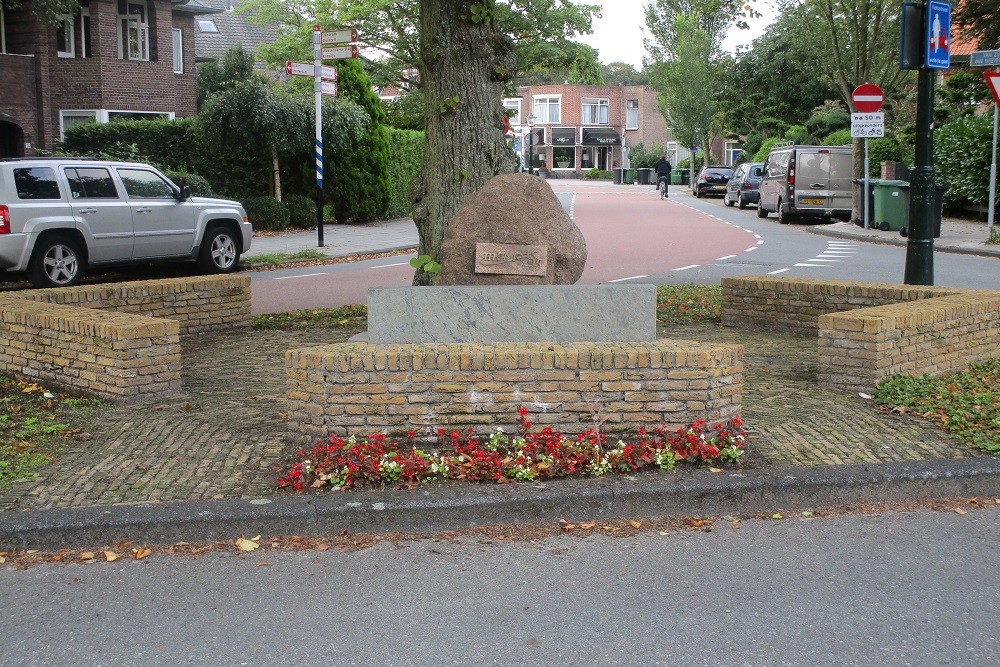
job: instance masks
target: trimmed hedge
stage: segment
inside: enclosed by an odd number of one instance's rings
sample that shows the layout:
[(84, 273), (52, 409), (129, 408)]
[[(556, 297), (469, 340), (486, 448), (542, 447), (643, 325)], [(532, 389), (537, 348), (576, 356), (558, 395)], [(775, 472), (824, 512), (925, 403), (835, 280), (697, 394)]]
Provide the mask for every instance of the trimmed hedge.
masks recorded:
[(938, 181), (948, 187), (944, 194), (944, 201), (948, 206), (960, 208), (982, 206), (982, 210), (988, 209), (992, 134), (992, 113), (979, 116), (966, 116), (942, 126), (934, 132), (933, 158)]
[(412, 211), (412, 203), (409, 197), (409, 186), (420, 174), (423, 159), (425, 134), (421, 131), (387, 128), (390, 146), (389, 172), (391, 183), (390, 201), (384, 215), (385, 219), (391, 219), (411, 216)]
[(163, 169), (186, 171), (191, 170), (191, 148), (193, 144), (190, 132), (193, 120), (186, 118), (175, 120), (119, 120), (108, 123), (87, 123), (75, 125), (66, 130), (64, 140), (60, 145), (59, 150), (71, 155), (96, 157), (101, 155), (130, 160), (140, 159), (148, 161)]
[(208, 181), (199, 175), (187, 172), (164, 169), (163, 173), (177, 185), (181, 187), (185, 186), (189, 187), (193, 196), (210, 197), (215, 196)]
[(316, 227), (317, 219), (317, 209), (315, 201), (303, 195), (292, 194), (283, 199), (283, 203), (287, 209), (289, 214), (289, 224), (295, 228), (311, 229)]
[(261, 230), (280, 231), (286, 229), (289, 224), (289, 212), (283, 203), (269, 196), (247, 198), (242, 204), (254, 229)]

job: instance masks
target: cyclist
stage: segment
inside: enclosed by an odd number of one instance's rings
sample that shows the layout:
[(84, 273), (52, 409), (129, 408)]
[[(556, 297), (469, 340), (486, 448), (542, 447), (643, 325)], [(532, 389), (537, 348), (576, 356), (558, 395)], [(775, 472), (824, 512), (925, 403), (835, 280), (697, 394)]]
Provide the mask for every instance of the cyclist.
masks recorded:
[(668, 187), (672, 166), (665, 156), (661, 156), (659, 160), (655, 165), (655, 171), (657, 175), (657, 187), (661, 193), (661, 198), (668, 198)]

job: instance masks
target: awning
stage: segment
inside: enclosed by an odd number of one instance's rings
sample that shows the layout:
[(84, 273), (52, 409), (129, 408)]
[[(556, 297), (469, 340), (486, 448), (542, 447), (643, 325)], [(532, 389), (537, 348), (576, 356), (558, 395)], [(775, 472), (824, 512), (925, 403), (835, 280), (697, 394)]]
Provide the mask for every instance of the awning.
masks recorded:
[(611, 146), (614, 145), (620, 145), (621, 140), (615, 129), (608, 127), (601, 127), (597, 128), (583, 128), (581, 145)]
[(551, 131), (551, 142), (553, 146), (563, 146), (568, 147), (576, 145), (576, 129), (571, 127), (567, 128), (553, 128)]

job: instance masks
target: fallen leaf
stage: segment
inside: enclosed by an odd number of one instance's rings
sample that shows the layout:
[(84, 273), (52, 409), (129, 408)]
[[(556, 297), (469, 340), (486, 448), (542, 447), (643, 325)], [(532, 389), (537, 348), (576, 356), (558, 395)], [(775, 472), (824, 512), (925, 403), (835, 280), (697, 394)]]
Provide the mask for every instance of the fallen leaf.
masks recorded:
[(977, 498), (973, 498), (968, 501), (969, 504), (977, 504), (979, 503), (979, 499)]
[(105, 558), (106, 562), (113, 562), (120, 558), (118, 554), (112, 551), (104, 551), (103, 554)]
[(6, 558), (4, 554), (0, 554), (0, 565), (4, 564), (6, 562)]
[(630, 520), (629, 522), (632, 527), (636, 529), (640, 529), (641, 525), (641, 522), (634, 520)]
[(63, 558), (62, 554), (56, 554), (51, 557), (51, 561), (56, 562), (61, 562)]
[(586, 530), (590, 530), (596, 527), (596, 521), (591, 521), (583, 523), (580, 524), (580, 528)]
[(669, 532), (665, 531), (658, 531), (659, 535), (662, 536), (668, 536), (669, 534)]
[(957, 514), (961, 515), (965, 515), (969, 512), (961, 508), (955, 508), (954, 510)]
[(256, 562), (255, 567), (268, 567), (273, 565), (272, 563), (264, 561), (261, 562), (257, 563)]
[(561, 530), (571, 530), (575, 528), (575, 524), (573, 524), (564, 519), (560, 519), (558, 523), (559, 523)]
[(861, 392), (859, 392), (859, 397), (866, 400), (870, 400), (872, 397), (871, 395)]
[(772, 520), (773, 519), (779, 520), (783, 518), (782, 514), (778, 513), (774, 513), (772, 516)]
[(235, 540), (235, 545), (242, 551), (247, 552), (251, 552), (255, 550), (260, 546), (258, 542), (254, 540), (249, 540), (242, 537)]
[(806, 517), (812, 517), (813, 515), (814, 514), (810, 511), (803, 511), (801, 514), (801, 516)]
[(280, 419), (287, 419), (287, 413), (285, 412), (278, 412), (276, 416)]
[(95, 559), (95, 553), (93, 552), (82, 552), (80, 555), (80, 559), (86, 561)]
[(732, 529), (734, 530), (738, 530), (741, 528), (741, 524), (739, 520), (734, 520), (732, 523)]
[(326, 551), (330, 549), (330, 545), (326, 544), (319, 544), (316, 546), (316, 550), (321, 551)]
[(152, 554), (152, 550), (140, 547), (132, 550), (134, 554), (135, 560), (140, 560), (149, 556)]
[(1000, 498), (998, 498), (994, 500), (996, 505), (1000, 505)]
[(709, 467), (709, 472), (715, 473), (719, 473), (723, 472), (723, 469), (719, 468)]

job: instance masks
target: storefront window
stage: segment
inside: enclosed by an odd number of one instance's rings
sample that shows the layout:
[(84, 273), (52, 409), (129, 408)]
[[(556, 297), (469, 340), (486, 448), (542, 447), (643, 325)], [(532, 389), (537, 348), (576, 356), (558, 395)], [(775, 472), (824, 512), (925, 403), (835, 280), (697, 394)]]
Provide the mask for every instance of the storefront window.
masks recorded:
[(552, 147), (554, 168), (564, 169), (570, 168), (575, 169), (575, 156), (576, 150), (572, 147)]

